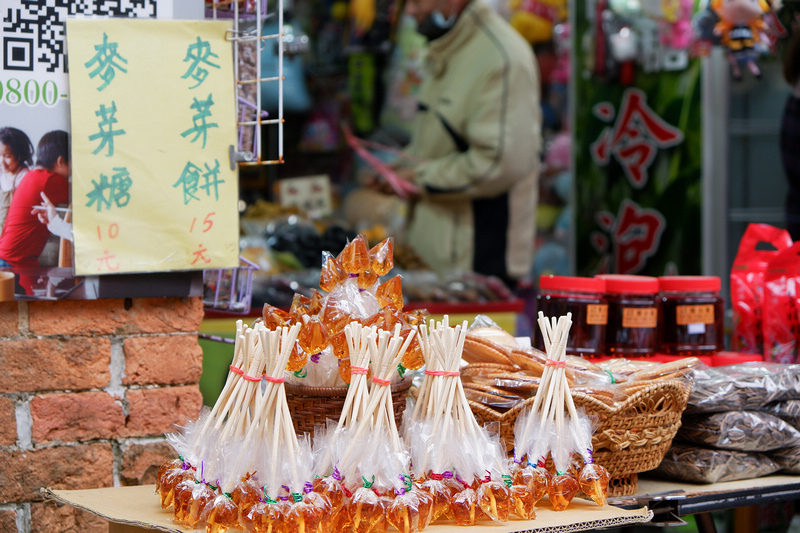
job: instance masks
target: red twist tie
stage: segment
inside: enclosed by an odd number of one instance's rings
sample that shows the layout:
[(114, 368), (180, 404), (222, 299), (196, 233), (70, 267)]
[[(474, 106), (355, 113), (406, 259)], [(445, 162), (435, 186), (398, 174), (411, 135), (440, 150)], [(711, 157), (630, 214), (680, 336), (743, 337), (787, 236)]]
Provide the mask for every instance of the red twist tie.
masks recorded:
[(432, 473), (430, 475), (430, 479), (435, 480), (443, 480), (443, 476), (442, 474)]
[(373, 377), (372, 382), (378, 385), (380, 385), (387, 386), (391, 384), (391, 380), (382, 379)]
[(351, 372), (351, 374), (356, 375), (367, 375), (369, 370), (366, 368), (354, 366), (350, 366)]
[(550, 359), (546, 359), (546, 360), (545, 364), (549, 366), (555, 366), (561, 368), (565, 368), (566, 364), (566, 360), (558, 361)]
[(253, 382), (260, 382), (262, 378), (261, 377), (261, 376), (256, 377), (247, 375), (246, 374), (242, 374), (243, 379)]
[(234, 366), (235, 365), (230, 365), (229, 367), (230, 371), (231, 371), (241, 376), (244, 374), (243, 370), (239, 368)]
[(282, 377), (275, 377), (267, 375), (265, 378), (268, 382), (280, 384), (285, 382), (285, 379)]
[(455, 371), (441, 371), (427, 370), (426, 368), (425, 373), (427, 375), (436, 376), (455, 377), (459, 377), (461, 372)]

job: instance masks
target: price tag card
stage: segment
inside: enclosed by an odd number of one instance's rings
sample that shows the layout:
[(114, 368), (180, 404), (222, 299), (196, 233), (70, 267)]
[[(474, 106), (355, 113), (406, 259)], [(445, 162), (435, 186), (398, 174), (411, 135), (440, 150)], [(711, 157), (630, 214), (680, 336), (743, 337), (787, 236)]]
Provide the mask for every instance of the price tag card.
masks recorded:
[(332, 213), (332, 206), (330, 180), (328, 174), (294, 178), (284, 178), (278, 182), (280, 203), (283, 207), (294, 206), (306, 211), (311, 217), (319, 217), (328, 215)]
[(231, 168), (229, 151), (236, 139), (235, 94), (231, 43), (225, 39), (231, 21), (139, 20), (113, 19), (70, 19), (67, 23), (67, 40), (70, 64), (72, 191), (76, 275), (85, 275), (238, 267), (238, 186), (236, 170)]

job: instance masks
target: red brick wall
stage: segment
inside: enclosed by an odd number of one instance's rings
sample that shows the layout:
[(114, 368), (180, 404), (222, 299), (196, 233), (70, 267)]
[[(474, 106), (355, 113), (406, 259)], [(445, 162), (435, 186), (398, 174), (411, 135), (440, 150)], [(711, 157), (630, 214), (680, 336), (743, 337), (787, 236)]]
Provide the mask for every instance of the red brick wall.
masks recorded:
[(202, 369), (202, 352), (196, 337), (204, 312), (200, 298), (158, 298), (85, 301), (0, 303), (0, 531), (21, 533), (77, 531), (108, 532), (108, 524), (88, 513), (42, 500), (39, 488), (76, 489), (153, 483), (159, 464), (175, 455), (162, 435), (198, 415), (203, 403), (198, 384)]

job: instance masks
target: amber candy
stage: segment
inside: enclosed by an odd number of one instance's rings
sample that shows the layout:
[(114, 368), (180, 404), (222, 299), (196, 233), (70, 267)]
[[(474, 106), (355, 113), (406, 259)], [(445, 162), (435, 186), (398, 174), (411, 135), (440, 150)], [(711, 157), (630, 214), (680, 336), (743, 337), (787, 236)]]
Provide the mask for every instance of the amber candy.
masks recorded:
[(359, 235), (347, 244), (338, 257), (340, 263), (345, 272), (350, 275), (357, 275), (370, 267), (371, 260), (366, 239), (363, 235)]
[(238, 509), (240, 524), (244, 527), (249, 518), (247, 518), (252, 507), (257, 504), (260, 500), (262, 492), (260, 486), (248, 475), (239, 482), (231, 493), (232, 500), (236, 505)]
[(346, 504), (347, 510), (353, 529), (357, 533), (366, 533), (372, 531), (374, 526), (383, 518), (384, 510), (379, 497), (371, 488), (361, 487), (354, 492), (352, 497)]
[(324, 510), (315, 506), (305, 500), (292, 503), (286, 515), (285, 526), (286, 533), (318, 533), (322, 520)]
[(249, 517), (253, 533), (286, 533), (286, 515), (288, 512), (289, 506), (288, 502), (278, 501), (280, 502), (260, 502), (251, 509)]
[(514, 485), (523, 485), (528, 486), (531, 490), (535, 505), (548, 492), (550, 483), (552, 476), (546, 468), (542, 467), (535, 467), (528, 465), (512, 469), (512, 477)]
[(268, 304), (264, 304), (262, 315), (265, 327), (271, 330), (279, 329), (280, 328), (291, 323), (293, 317), (289, 313), (281, 309)]
[(331, 506), (332, 512), (336, 512), (344, 506), (346, 498), (345, 490), (342, 486), (340, 481), (331, 476), (315, 478), (313, 482), (313, 488), (314, 492), (325, 497)]
[(482, 483), (478, 489), (478, 500), (480, 507), (488, 516), (494, 520), (502, 522), (508, 521), (508, 517), (512, 507), (512, 501), (510, 489), (501, 482), (497, 481), (487, 481)]
[(172, 459), (174, 460), (169, 460), (160, 465), (159, 469), (157, 473), (156, 482), (155, 492), (159, 494), (161, 487), (161, 481), (165, 476), (168, 471), (176, 469), (182, 469), (183, 465), (183, 461), (180, 459)]
[(513, 502), (513, 507), (512, 512), (523, 520), (531, 520), (535, 518), (535, 504), (533, 491), (528, 485), (512, 485), (511, 489), (510, 489)]
[(406, 322), (411, 326), (417, 326), (425, 324), (430, 314), (426, 309), (415, 309), (417, 310), (408, 311), (403, 315)]
[(324, 495), (315, 491), (307, 492), (304, 496), (304, 500), (320, 511), (321, 517), (317, 529), (317, 533), (328, 533), (332, 531), (331, 526), (333, 510), (333, 507), (329, 499)]
[(587, 463), (581, 469), (579, 473), (578, 480), (582, 491), (600, 506), (605, 506), (607, 499), (610, 475), (607, 469), (601, 465), (594, 463)]
[[(423, 353), (419, 343), (418, 337), (415, 336), (412, 340), (403, 356), (401, 363), (407, 370), (415, 370), (421, 368), (425, 363)], [(404, 338), (413, 331), (409, 329), (404, 331), (401, 333)]]
[(552, 507), (557, 511), (562, 511), (566, 509), (571, 501), (580, 489), (579, 483), (573, 474), (558, 474), (552, 478), (548, 492), (549, 497)]
[(358, 287), (362, 290), (366, 290), (370, 289), (378, 282), (379, 278), (378, 274), (369, 269), (358, 274), (357, 281)]
[(477, 492), (471, 488), (467, 488), (457, 493), (452, 497), (450, 505), (456, 524), (460, 526), (473, 526), (482, 513), (479, 505)]
[(202, 512), (202, 518), (206, 524), (206, 533), (223, 533), (231, 529), (240, 529), (239, 519), (239, 511), (237, 506), (228, 495), (219, 494), (210, 502), (205, 507)]
[(311, 299), (299, 293), (295, 293), (290, 308), (289, 313), (295, 322), (303, 322), (303, 316), (311, 314), (308, 309)]
[(329, 345), (330, 339), (330, 334), (328, 328), (317, 316), (312, 317), (302, 326), (298, 336), (297, 341), (303, 351), (310, 355), (312, 361), (317, 362), (320, 353)]
[(431, 521), (435, 521), (447, 511), (452, 493), (448, 487), (442, 480), (429, 478), (420, 484), (420, 489), (430, 495), (432, 499)]
[(336, 286), (344, 280), (347, 279), (347, 273), (337, 259), (328, 253), (323, 253), (323, 263), (320, 275), (320, 288), (327, 292), (333, 291)]
[(194, 482), (193, 473), (191, 469), (184, 470), (179, 468), (177, 469), (170, 469), (165, 472), (164, 476), (160, 478), (160, 496), (162, 509), (168, 509), (174, 502), (175, 491), (178, 485), (185, 481), (189, 481)]
[(308, 360), (308, 356), (306, 352), (300, 349), (296, 342), (288, 359), (286, 367), (286, 370), (292, 372), (296, 372), (304, 368)]
[(393, 239), (388, 237), (370, 249), (369, 254), (371, 262), (371, 269), (379, 276), (385, 276), (393, 267)]
[(399, 310), (403, 310), (403, 299), (401, 281), (401, 276), (394, 276), (377, 287), (376, 294), (376, 298), (380, 306), (383, 307), (390, 305)]
[[(202, 518), (203, 509), (211, 502), (213, 501), (216, 495), (213, 489), (204, 483), (197, 483), (190, 481), (189, 483), (185, 482), (181, 484), (176, 488), (174, 508), (174, 519), (192, 528), (196, 527)], [(188, 486), (190, 482), (193, 486)]]
[(336, 297), (329, 295), (325, 306), (322, 313), (322, 321), (328, 329), (329, 335), (335, 335), (344, 330), (344, 327), (350, 323), (352, 319), (348, 313), (344, 309)]
[(418, 491), (409, 491), (395, 496), (389, 505), (386, 514), (387, 521), (401, 533), (415, 533), (421, 531), (425, 526), (426, 518), (423, 513), (429, 512), (429, 509), (420, 509)]
[(338, 371), (341, 378), (345, 383), (350, 384), (351, 382), (351, 363), (349, 357), (344, 359), (339, 359), (338, 364)]
[(332, 350), (334, 356), (338, 359), (349, 358), (349, 347), (347, 343), (346, 335), (343, 331), (331, 337), (330, 343)]
[(321, 293), (316, 289), (312, 289), (312, 296), (310, 299), (307, 310), (309, 315), (312, 316), (318, 315), (321, 312), (323, 304), (323, 298)]

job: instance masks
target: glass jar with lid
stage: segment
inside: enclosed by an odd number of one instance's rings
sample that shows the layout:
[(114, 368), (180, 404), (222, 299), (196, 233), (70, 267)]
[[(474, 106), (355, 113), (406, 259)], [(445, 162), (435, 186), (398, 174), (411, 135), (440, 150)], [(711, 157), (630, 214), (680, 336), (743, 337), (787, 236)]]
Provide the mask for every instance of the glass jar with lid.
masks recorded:
[[(599, 278), (546, 275), (540, 277), (536, 308), (548, 318), (557, 318), (572, 312), (572, 326), (570, 330), (566, 352), (569, 355), (588, 357), (596, 357), (603, 354), (607, 316), (607, 304), (604, 296), (605, 282)], [(544, 351), (544, 345), (541, 333), (537, 330), (535, 346)]]
[(659, 284), (659, 293), (658, 298), (662, 317), (659, 330), (659, 352), (672, 355), (710, 355), (724, 349), (724, 300), (720, 297), (721, 279), (715, 276), (663, 276), (658, 278)]
[(605, 354), (613, 357), (650, 356), (656, 353), (658, 334), (658, 313), (657, 298), (659, 283), (656, 277), (636, 275), (605, 274), (596, 276), (606, 281), (606, 297), (608, 304), (608, 321), (606, 329)]

